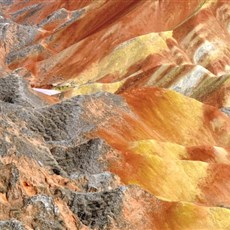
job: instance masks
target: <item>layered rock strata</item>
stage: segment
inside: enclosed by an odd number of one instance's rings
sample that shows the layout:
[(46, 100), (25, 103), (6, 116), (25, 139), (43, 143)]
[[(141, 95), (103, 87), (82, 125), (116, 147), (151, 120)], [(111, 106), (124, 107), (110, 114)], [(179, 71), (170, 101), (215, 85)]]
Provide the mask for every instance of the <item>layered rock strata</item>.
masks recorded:
[(2, 0), (0, 4), (0, 190), (0, 229), (24, 230), (37, 229), (73, 229), (182, 230), (226, 230), (230, 229), (230, 164), (229, 47), (229, 21), (230, 5), (228, 1), (218, 0), (171, 1), (101, 0), (68, 1), (18, 0)]

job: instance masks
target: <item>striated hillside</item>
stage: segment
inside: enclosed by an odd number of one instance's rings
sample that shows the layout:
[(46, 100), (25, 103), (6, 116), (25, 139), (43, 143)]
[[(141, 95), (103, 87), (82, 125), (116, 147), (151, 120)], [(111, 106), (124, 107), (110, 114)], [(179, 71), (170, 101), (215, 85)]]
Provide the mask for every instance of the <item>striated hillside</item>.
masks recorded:
[(230, 49), (230, 0), (44, 0), (0, 0), (0, 230), (91, 230), (230, 230)]

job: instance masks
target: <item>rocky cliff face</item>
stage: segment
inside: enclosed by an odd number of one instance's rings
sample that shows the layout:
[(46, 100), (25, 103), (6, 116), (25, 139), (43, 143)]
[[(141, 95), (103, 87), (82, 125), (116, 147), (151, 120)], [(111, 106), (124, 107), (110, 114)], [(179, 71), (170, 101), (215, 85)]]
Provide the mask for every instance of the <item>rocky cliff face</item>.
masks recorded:
[(0, 7), (0, 229), (21, 230), (44, 230), (55, 229), (84, 230), (88, 229), (135, 230), (230, 230), (230, 96), (230, 51), (229, 47), (230, 29), (230, 2), (226, 0), (195, 0), (185, 1), (147, 0), (143, 1), (133, 0), (57, 0), (53, 1), (35, 0), (0, 0)]

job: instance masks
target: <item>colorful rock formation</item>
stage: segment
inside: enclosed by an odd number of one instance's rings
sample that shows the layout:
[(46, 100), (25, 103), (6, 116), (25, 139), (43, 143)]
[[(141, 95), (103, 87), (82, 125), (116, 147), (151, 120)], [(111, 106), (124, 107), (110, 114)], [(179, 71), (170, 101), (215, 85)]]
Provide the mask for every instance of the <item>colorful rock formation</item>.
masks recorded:
[(230, 2), (226, 0), (192, 0), (186, 1), (170, 0), (125, 0), (57, 0), (53, 1), (35, 0), (1, 0), (0, 5), (0, 183), (0, 229), (21, 230), (39, 229), (44, 230), (55, 229), (84, 230), (88, 229), (137, 230), (230, 230), (230, 92), (230, 51), (229, 47), (230, 29)]

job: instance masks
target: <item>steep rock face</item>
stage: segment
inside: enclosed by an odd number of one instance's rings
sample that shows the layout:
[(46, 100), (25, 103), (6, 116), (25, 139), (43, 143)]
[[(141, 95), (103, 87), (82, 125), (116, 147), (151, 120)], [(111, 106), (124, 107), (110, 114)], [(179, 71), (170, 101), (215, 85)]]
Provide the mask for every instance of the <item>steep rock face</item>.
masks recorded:
[[(4, 211), (2, 219), (16, 218), (25, 228), (38, 227), (45, 229), (64, 228), (74, 229), (83, 228), (82, 223), (90, 228), (127, 229), (133, 229), (132, 217), (129, 216), (130, 202), (139, 202), (135, 194), (129, 184), (136, 184), (148, 191), (152, 201), (141, 210), (136, 210), (133, 215), (144, 215), (146, 220), (145, 226), (151, 229), (159, 229), (167, 225), (171, 229), (185, 229), (188, 225), (193, 229), (204, 227), (228, 229), (228, 224), (225, 218), (229, 218), (230, 213), (226, 208), (230, 205), (228, 184), (229, 178), (229, 155), (227, 147), (230, 141), (229, 130), (230, 120), (216, 109), (202, 104), (192, 99), (186, 98), (174, 92), (155, 88), (147, 88), (128, 92), (121, 96), (105, 93), (99, 93), (91, 95), (75, 97), (55, 105), (35, 108), (14, 105), (14, 111), (9, 110), (7, 106), (2, 106), (2, 116), (6, 116), (5, 125), (12, 124), (2, 138), (2, 170), (4, 174), (2, 192), (2, 199), (4, 203)], [(155, 196), (161, 204), (171, 207), (171, 214), (164, 214), (164, 211), (152, 212), (147, 210), (154, 208)], [(190, 213), (191, 223), (176, 214), (178, 207), (183, 212)], [(165, 215), (176, 220), (172, 222), (158, 222), (158, 215)], [(220, 215), (223, 220), (217, 223), (212, 219), (213, 215)], [(202, 152), (203, 159), (196, 159), (196, 148)], [(63, 219), (67, 215), (75, 216), (72, 222)], [(183, 132), (175, 121), (183, 122)], [(111, 146), (98, 139), (90, 140), (98, 137), (106, 140)], [(205, 222), (198, 213), (205, 213)], [(140, 189), (137, 196), (144, 196)], [(216, 207), (210, 214), (209, 207)], [(18, 137), (13, 133), (20, 133), (22, 137)], [(175, 203), (164, 203), (164, 199)], [(12, 225), (11, 219), (5, 224)], [(195, 129), (190, 131), (191, 123)], [(194, 204), (203, 205), (202, 209)], [(205, 152), (209, 145), (211, 150)], [(198, 211), (194, 215), (193, 208)], [(28, 215), (32, 211), (34, 216)], [(113, 174), (106, 172), (110, 170)], [(181, 107), (179, 111), (177, 105)], [(202, 147), (192, 147), (196, 145)], [(184, 202), (189, 204), (187, 207)], [(143, 214), (147, 211), (148, 215)]]
[(230, 160), (229, 49), (229, 21), (230, 5), (228, 1), (219, 0), (169, 1), (105, 0), (85, 1), (2, 0), (0, 4), (0, 163), (0, 229), (15, 229), (19, 230), (40, 229), (90, 229), (165, 230), (230, 229)]

